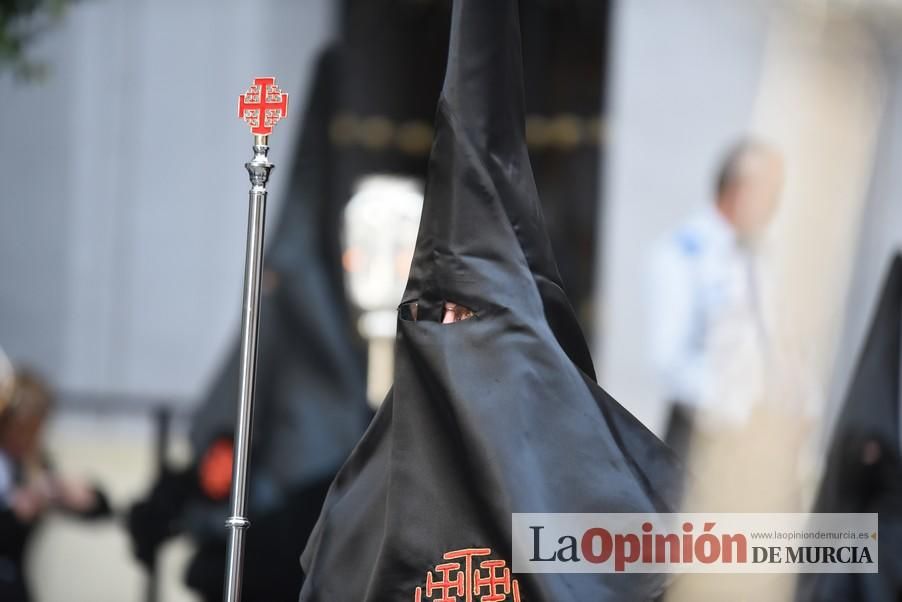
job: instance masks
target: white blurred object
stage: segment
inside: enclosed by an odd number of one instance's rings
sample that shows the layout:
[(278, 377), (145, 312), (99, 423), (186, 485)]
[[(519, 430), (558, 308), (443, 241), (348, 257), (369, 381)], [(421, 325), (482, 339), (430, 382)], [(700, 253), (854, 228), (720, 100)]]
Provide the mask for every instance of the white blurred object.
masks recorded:
[(406, 282), (415, 244), (423, 202), (423, 189), (418, 179), (382, 174), (362, 177), (344, 212), (344, 244), (343, 265), (348, 276), (346, 280), (352, 300), (360, 308), (366, 312), (385, 310), (393, 311), (399, 302)]
[(342, 261), (345, 272), (345, 280), (351, 300), (363, 312), (357, 324), (361, 335), (369, 341), (368, 394), (372, 405), (379, 405), (391, 384), (392, 362), (391, 353), (396, 324), (396, 309), (405, 288), (416, 242), (423, 202), (423, 190), (421, 182), (414, 178), (383, 174), (376, 174), (362, 177), (344, 212)]

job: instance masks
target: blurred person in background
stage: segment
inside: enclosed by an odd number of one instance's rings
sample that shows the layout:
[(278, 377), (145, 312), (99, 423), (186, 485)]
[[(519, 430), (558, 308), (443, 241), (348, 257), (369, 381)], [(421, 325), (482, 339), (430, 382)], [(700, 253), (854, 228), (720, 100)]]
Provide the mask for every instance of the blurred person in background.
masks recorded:
[(677, 228), (653, 252), (651, 267), (651, 356), (662, 387), (662, 395), (671, 408), (665, 439), (680, 456), (686, 458), (693, 432), (702, 426), (715, 430), (724, 426), (743, 426), (756, 402), (762, 399), (770, 353), (762, 290), (762, 255), (759, 251), (761, 237), (776, 210), (783, 183), (783, 160), (774, 148), (747, 138), (734, 145), (726, 155), (716, 176), (714, 201)]
[(7, 369), (2, 370), (0, 389), (0, 599), (4, 602), (26, 602), (31, 600), (25, 574), (24, 559), (30, 537), (43, 517), (53, 510), (88, 520), (110, 515), (110, 509), (106, 498), (100, 490), (85, 481), (59, 475), (50, 466), (42, 445), (42, 432), (53, 405), (53, 395), (47, 384), (34, 374), (26, 370), (12, 371), (4, 360)]
[[(698, 476), (685, 482), (681, 509), (691, 512), (800, 512), (803, 487), (798, 465), (810, 422), (808, 415), (815, 391), (808, 391), (808, 368), (797, 361), (805, 356), (780, 328), (773, 293), (778, 283), (765, 239), (766, 231), (777, 208), (784, 180), (783, 161), (776, 150), (756, 140), (742, 140), (728, 150), (715, 179), (715, 201), (682, 224), (655, 249), (652, 259), (652, 353), (665, 398), (672, 406), (665, 439), (687, 464), (687, 473)], [(749, 599), (774, 601), (790, 599), (795, 582), (790, 575), (683, 575), (673, 583), (667, 595), (668, 602), (733, 599), (738, 591)], [(792, 290), (780, 290), (781, 295), (791, 295)]]

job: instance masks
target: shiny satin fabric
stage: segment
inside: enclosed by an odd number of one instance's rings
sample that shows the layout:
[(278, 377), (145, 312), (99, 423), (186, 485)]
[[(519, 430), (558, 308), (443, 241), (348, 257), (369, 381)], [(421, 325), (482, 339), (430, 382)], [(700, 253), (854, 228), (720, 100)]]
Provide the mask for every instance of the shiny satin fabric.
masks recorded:
[[(394, 386), (367, 432), (335, 480), (302, 561), (306, 577), (300, 600), (377, 602), (411, 600), (447, 552), (472, 548), (490, 549), (492, 558), (511, 561), (511, 512), (648, 512), (673, 510), (679, 482), (678, 468), (669, 450), (596, 384), (591, 358), (561, 283), (546, 233), (525, 144), (522, 65), (517, 1), (457, 0), (454, 5), (448, 69), (439, 105), (423, 215), (408, 285), (399, 313)], [(666, 581), (661, 575), (533, 575), (517, 575), (523, 600), (576, 601), (648, 600), (659, 596)], [(474, 317), (450, 324), (440, 324), (444, 302), (459, 303), (474, 311)]]

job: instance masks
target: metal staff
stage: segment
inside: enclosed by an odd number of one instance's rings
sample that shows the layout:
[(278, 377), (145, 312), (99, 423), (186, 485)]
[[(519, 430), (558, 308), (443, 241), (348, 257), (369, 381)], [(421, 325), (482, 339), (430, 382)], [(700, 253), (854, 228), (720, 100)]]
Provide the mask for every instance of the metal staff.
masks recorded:
[(241, 342), (239, 398), (234, 445), (234, 454), (232, 474), (231, 511), (226, 523), (229, 533), (224, 592), (224, 602), (240, 602), (242, 588), (245, 533), (250, 524), (246, 514), (248, 468), (250, 457), (258, 341), (259, 314), (265, 216), (267, 194), (266, 185), (273, 165), (268, 158), (268, 138), (275, 123), (287, 115), (288, 96), (277, 87), (273, 77), (257, 77), (248, 91), (239, 97), (239, 116), (249, 124), (254, 135), (254, 158), (245, 164), (250, 180), (248, 227), (241, 326)]

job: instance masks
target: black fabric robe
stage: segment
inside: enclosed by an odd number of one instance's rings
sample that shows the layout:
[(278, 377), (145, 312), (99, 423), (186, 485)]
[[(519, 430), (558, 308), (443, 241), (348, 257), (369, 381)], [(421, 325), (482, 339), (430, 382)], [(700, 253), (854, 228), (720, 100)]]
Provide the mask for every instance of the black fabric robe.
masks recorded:
[(902, 462), (900, 458), (900, 375), (902, 368), (902, 255), (897, 255), (893, 261), (880, 296), (878, 305), (833, 435), (824, 475), (814, 508), (815, 512), (879, 513), (879, 574), (826, 574), (801, 576), (797, 596), (798, 602), (897, 602), (902, 599)]
[[(379, 602), (411, 600), (446, 552), (474, 547), (491, 549), (493, 558), (510, 561), (512, 512), (648, 512), (673, 510), (680, 478), (671, 451), (596, 384), (591, 357), (561, 283), (544, 225), (525, 143), (523, 79), (517, 1), (458, 0), (453, 7), (449, 60), (438, 112), (423, 215), (408, 285), (399, 313), (394, 386), (369, 429), (334, 482), (302, 560), (307, 578), (299, 599), (308, 602), (332, 601)], [(522, 599), (561, 602), (654, 599), (663, 590), (664, 578), (658, 575), (542, 575), (518, 575)], [(475, 312), (475, 317), (445, 326), (439, 322), (444, 301), (461, 303)]]

